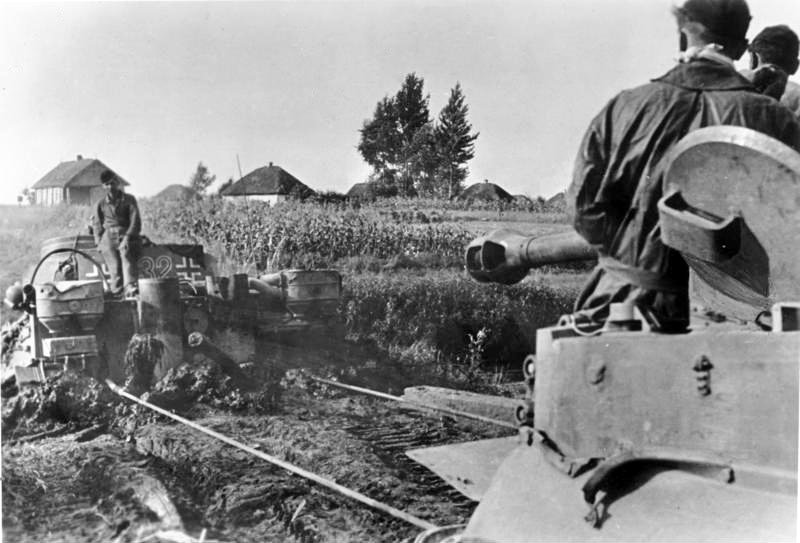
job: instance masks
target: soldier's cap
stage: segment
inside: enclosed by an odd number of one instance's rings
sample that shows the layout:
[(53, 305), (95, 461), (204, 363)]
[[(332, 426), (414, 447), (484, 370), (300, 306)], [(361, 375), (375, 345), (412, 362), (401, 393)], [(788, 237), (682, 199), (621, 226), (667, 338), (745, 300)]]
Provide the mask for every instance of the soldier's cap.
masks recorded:
[(673, 4), (673, 10), (681, 14), (687, 19), (701, 24), (707, 28), (709, 32), (721, 38), (726, 38), (736, 40), (745, 40), (751, 17), (748, 5), (744, 0), (676, 0)]
[(772, 48), (777, 51), (781, 51), (783, 56), (787, 58), (798, 58), (798, 35), (786, 25), (776, 25), (764, 28), (752, 41), (749, 49), (754, 52), (758, 52), (765, 49)]

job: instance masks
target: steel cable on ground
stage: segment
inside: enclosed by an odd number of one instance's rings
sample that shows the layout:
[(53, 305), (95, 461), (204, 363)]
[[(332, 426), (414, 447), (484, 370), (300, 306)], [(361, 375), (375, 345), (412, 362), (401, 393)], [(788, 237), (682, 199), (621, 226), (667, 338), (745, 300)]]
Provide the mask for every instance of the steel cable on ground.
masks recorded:
[(406, 405), (410, 408), (420, 410), (425, 409), (442, 412), (451, 415), (470, 419), (517, 430), (520, 425), (468, 412), (460, 411), (446, 407), (409, 400), (404, 398), (377, 391), (313, 376), (309, 376), (312, 380), (344, 389), (398, 402)]
[(204, 427), (141, 399), (125, 391), (110, 380), (106, 380), (106, 383), (113, 392), (125, 398), (203, 433), (300, 476), (310, 480), (350, 498), (425, 530), (435, 530), (438, 526), (371, 498), (316, 474), (250, 447), (210, 429)]

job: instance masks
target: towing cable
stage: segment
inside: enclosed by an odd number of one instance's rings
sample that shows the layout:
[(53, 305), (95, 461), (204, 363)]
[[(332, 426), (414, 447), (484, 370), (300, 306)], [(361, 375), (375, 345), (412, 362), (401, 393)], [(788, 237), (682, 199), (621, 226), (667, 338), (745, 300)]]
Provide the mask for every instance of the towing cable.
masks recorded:
[(435, 525), (348, 488), (323, 477), (253, 448), (159, 407), (135, 396), (127, 392), (107, 378), (106, 383), (113, 392), (136, 403), (232, 446), (311, 481), (378, 510), (409, 523), (424, 530), (434, 530), (440, 528)]
[(356, 392), (402, 403), (412, 409), (437, 411), (451, 415), (509, 428), (516, 430), (520, 427), (518, 424), (458, 410), (436, 405), (419, 402), (377, 391), (312, 376), (309, 376), (312, 380), (329, 385)]

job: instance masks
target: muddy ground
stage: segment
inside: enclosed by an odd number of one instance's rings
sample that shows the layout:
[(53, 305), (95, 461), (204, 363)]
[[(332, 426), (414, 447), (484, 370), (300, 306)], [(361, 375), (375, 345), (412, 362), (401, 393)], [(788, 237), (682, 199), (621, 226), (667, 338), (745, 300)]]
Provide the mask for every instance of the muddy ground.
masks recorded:
[[(129, 542), (156, 541), (409, 541), (422, 530), (348, 498), (119, 397), (103, 384), (85, 376), (70, 373), (53, 376), (45, 385), (20, 388), (6, 380), (2, 392), (2, 507), (4, 541), (98, 541)], [(397, 407), (396, 403), (341, 391), (312, 381), (297, 362), (243, 368), (244, 375), (233, 378), (211, 360), (206, 360), (174, 369), (142, 397), (203, 426), (439, 526), (464, 523), (476, 505), (404, 455), (406, 449), (508, 435), (510, 430)], [(430, 384), (420, 372), (409, 372), (370, 360), (353, 366), (352, 359), (347, 367), (311, 365), (310, 372), (400, 395), (403, 386)]]

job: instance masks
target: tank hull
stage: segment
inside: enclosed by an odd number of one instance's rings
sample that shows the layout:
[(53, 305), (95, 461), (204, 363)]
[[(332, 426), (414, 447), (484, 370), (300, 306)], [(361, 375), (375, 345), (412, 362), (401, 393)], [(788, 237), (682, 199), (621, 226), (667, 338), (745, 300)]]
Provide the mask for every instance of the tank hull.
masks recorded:
[(569, 324), (539, 330), (534, 372), (534, 425), (521, 424), (518, 445), (506, 440), (492, 450), (504, 457), (487, 461), (486, 451), (493, 443), (450, 446), (415, 452), (411, 455), (448, 481), (492, 481), (466, 489), (454, 483), (456, 489), (481, 501), (461, 536), (460, 542), (517, 541), (795, 541), (797, 513), (798, 387), (800, 380), (800, 332), (768, 332), (742, 326), (720, 324), (700, 327), (680, 335), (619, 331), (588, 337), (578, 336)]
[(582, 487), (591, 476), (590, 471), (574, 479), (567, 476), (549, 462), (539, 447), (534, 444), (518, 446), (502, 464), (460, 538), (460, 543), (491, 542), (553, 542), (691, 541), (764, 542), (795, 541), (797, 502), (795, 495), (761, 491), (702, 477), (685, 471), (664, 469), (658, 466), (645, 467), (617, 487), (607, 500), (604, 523), (597, 529), (585, 520), (589, 508), (582, 498)]

